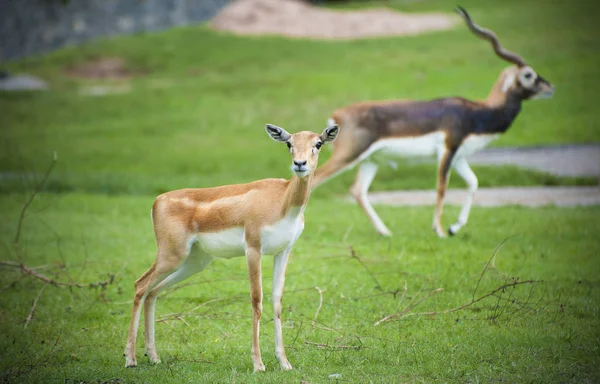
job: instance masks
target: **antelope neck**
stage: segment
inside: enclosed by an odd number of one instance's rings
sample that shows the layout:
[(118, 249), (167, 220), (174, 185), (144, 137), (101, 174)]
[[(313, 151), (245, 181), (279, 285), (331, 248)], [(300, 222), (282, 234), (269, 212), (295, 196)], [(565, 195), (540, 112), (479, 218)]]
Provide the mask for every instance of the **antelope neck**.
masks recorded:
[(284, 216), (292, 207), (299, 207), (303, 208), (307, 203), (311, 191), (310, 186), (312, 182), (313, 172), (312, 172), (304, 178), (300, 178), (294, 174), (292, 178), (288, 183), (287, 189), (286, 189), (283, 201), (285, 211), (283, 212)]

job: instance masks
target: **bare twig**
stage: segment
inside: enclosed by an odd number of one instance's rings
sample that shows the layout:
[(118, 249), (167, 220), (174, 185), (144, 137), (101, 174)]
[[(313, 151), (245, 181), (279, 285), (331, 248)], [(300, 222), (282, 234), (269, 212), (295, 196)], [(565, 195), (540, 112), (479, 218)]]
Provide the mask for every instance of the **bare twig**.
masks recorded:
[(24, 276), (30, 276), (38, 279), (48, 284), (58, 287), (88, 288), (99, 288), (104, 289), (108, 285), (114, 283), (115, 274), (108, 274), (108, 278), (107, 280), (90, 283), (62, 282), (51, 278), (35, 270), (37, 268), (31, 268), (23, 264), (18, 263), (10, 261), (0, 261), (0, 265), (7, 266), (20, 269)]
[(323, 289), (322, 291), (319, 287), (315, 287), (319, 294), (319, 304), (312, 322), (313, 327), (314, 326), (318, 316), (320, 310), (322, 306), (323, 300)]
[(304, 341), (305, 344), (315, 346), (319, 348), (336, 349), (355, 349), (357, 350), (363, 348), (363, 345), (351, 346), (353, 345), (333, 345), (318, 343), (308, 341)]
[(382, 289), (382, 287), (380, 283), (373, 273), (370, 270), (364, 263), (357, 253), (353, 247), (354, 246), (348, 246), (349, 251), (350, 249), (351, 257), (356, 259), (363, 267), (371, 277), (374, 281), (376, 284), (376, 288), (378, 289)]
[(17, 225), (17, 229), (13, 243), (14, 249), (18, 262), (10, 261), (0, 261), (0, 266), (5, 266), (20, 269), (22, 276), (30, 276), (38, 279), (46, 283), (56, 287), (97, 288), (105, 289), (107, 285), (114, 281), (115, 276), (110, 274), (108, 280), (91, 283), (61, 282), (37, 271), (35, 267), (29, 267), (23, 263), (23, 250), (20, 242), (24, 219), (27, 211), (37, 195), (41, 192), (51, 173), (57, 161), (57, 155), (55, 151), (52, 162), (45, 173), (43, 178), (37, 185), (21, 209)]
[(337, 330), (319, 323), (315, 323), (317, 324), (313, 324), (312, 326), (319, 329), (327, 331), (332, 332), (339, 334), (341, 334), (341, 332)]
[(303, 322), (304, 320), (302, 317), (300, 320), (300, 323), (298, 331), (296, 334), (296, 335), (290, 346), (294, 346), (297, 339), (299, 335), (302, 330), (303, 326)]
[(351, 224), (347, 229), (342, 239), (342, 244), (346, 244), (347, 243), (347, 239), (349, 235), (353, 228), (353, 227)]
[(33, 318), (36, 307), (39, 299), (40, 299), (41, 295), (47, 286), (48, 284), (47, 282), (40, 290), (37, 296), (34, 301), (31, 309), (27, 318), (24, 325), (25, 330)]
[(398, 304), (396, 308), (395, 312), (397, 312), (404, 299), (408, 288), (407, 283), (406, 281), (405, 281), (402, 294), (398, 302)]
[(1, 292), (10, 288), (14, 286), (25, 277), (22, 275), (15, 280), (8, 284), (7, 284), (1, 288), (0, 287), (0, 292)]
[[(54, 153), (53, 160), (40, 183), (35, 187), (32, 193), (29, 198), (23, 206), (18, 220), (17, 229), (14, 241), (15, 248), (19, 248), (19, 243), (21, 232), (22, 226), (24, 219), (25, 214), (28, 208), (35, 198), (37, 194), (41, 191), (47, 180), (57, 161), (57, 155), (55, 151)], [(20, 253), (17, 253), (17, 256), (20, 257)]]
[(46, 364), (53, 354), (61, 338), (62, 334), (62, 329), (57, 338), (51, 347), (50, 351), (43, 356), (32, 363), (26, 364), (26, 368), (13, 370), (12, 368), (16, 367), (17, 363), (8, 369), (4, 370), (4, 373), (0, 373), (0, 382), (10, 382), (15, 380), (11, 380), (27, 374), (42, 366)]
[(213, 361), (197, 359), (177, 359), (177, 361), (185, 362), (198, 363), (215, 364)]
[(156, 322), (165, 322), (175, 320), (180, 320), (185, 322), (184, 317), (187, 316), (199, 315), (195, 311), (211, 303), (221, 301), (241, 298), (242, 296), (239, 295), (235, 296), (230, 297), (213, 299), (205, 302), (185, 312), (180, 312), (164, 315), (158, 318)]
[(187, 283), (174, 285), (164, 290), (159, 296), (160, 299), (175, 292), (183, 288), (194, 285), (208, 284), (210, 283), (226, 281), (238, 281), (241, 277), (237, 275), (233, 275), (224, 278), (218, 279), (209, 280), (193, 281)]
[(17, 262), (11, 261), (1, 261), (0, 259), (0, 266), (5, 266), (19, 268), (21, 267), (21, 264)]
[(454, 308), (449, 309), (442, 311), (424, 312), (412, 314), (414, 316), (431, 315), (445, 314), (454, 312), (468, 307), (486, 298), (494, 295), (498, 292), (505, 290), (507, 288), (514, 287), (519, 285), (540, 283), (544, 281), (538, 280), (528, 280), (524, 281), (513, 281), (515, 282), (505, 284), (482, 296), (469, 302)]
[(508, 240), (508, 237), (501, 242), (492, 255), (488, 261), (481, 274), (475, 287), (473, 292), (472, 299), (474, 300), (477, 290), (483, 277), (487, 271), (490, 265), (492, 265), (492, 268), (495, 268), (495, 258), (500, 249), (501, 249)]
[(444, 290), (442, 289), (444, 288), (437, 288), (419, 300), (414, 304), (410, 305), (401, 312), (392, 314), (385, 317), (376, 322), (374, 325), (378, 325), (384, 322), (390, 321), (392, 319), (397, 317), (401, 317), (403, 316), (421, 303), (425, 300), (434, 295)]
[[(439, 288), (420, 300), (415, 304), (398, 313), (396, 308), (396, 313), (387, 316), (376, 322), (374, 325), (377, 325), (395, 318), (407, 316), (418, 316), (446, 314), (461, 310), (470, 306), (482, 300), (491, 296), (495, 296), (497, 301), (494, 307), (494, 313), (490, 318), (492, 320), (503, 314), (507, 308), (508, 304), (517, 302), (522, 307), (516, 311), (527, 308), (532, 296), (533, 284), (543, 282), (539, 280), (532, 280), (520, 281), (517, 277), (510, 283), (506, 283), (487, 293), (476, 298), (477, 292), (483, 277), (490, 267), (494, 268), (495, 258), (500, 250), (508, 240), (508, 237), (498, 246), (486, 264), (478, 279), (473, 291), (472, 297), (470, 301), (459, 306), (441, 311), (437, 311), (414, 313), (407, 313), (431, 295), (443, 290)], [(532, 285), (527, 298), (524, 304), (512, 296), (516, 286), (524, 284), (528, 284)], [(503, 295), (508, 288), (512, 288), (507, 299)], [(501, 304), (503, 304), (503, 308), (499, 309)]]

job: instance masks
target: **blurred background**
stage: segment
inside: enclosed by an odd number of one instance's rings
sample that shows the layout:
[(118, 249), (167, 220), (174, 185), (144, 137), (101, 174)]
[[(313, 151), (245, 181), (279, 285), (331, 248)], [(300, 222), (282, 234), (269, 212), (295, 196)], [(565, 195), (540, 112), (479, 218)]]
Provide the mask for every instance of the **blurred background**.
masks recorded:
[[(23, 180), (13, 180), (25, 167), (37, 172), (57, 150), (61, 160), (48, 187), (56, 191), (89, 191), (107, 193), (156, 193), (184, 186), (204, 186), (247, 181), (269, 176), (287, 176), (287, 163), (263, 136), (262, 127), (268, 121), (291, 130), (321, 130), (333, 109), (358, 101), (400, 98), (425, 99), (458, 95), (473, 99), (485, 98), (506, 63), (494, 55), (489, 44), (473, 36), (452, 11), (456, 4), (445, 1), (320, 1), (318, 9), (307, 2), (264, 0), (229, 2), (225, 0), (185, 1), (29, 1), (3, 1), (0, 16), (2, 66), (5, 88), (21, 80), (22, 86), (47, 88), (40, 92), (4, 92), (0, 93), (3, 152), (1, 159), (3, 191), (19, 189)], [(528, 102), (508, 133), (492, 145), (499, 146), (531, 146), (594, 143), (600, 140), (594, 101), (599, 91), (597, 71), (598, 49), (593, 23), (597, 10), (590, 2), (468, 1), (462, 4), (478, 23), (495, 31), (508, 49), (518, 52), (543, 76), (556, 85), (557, 91), (552, 101)], [(596, 172), (561, 175), (520, 171), (510, 166), (485, 171), (480, 179), (481, 185), (597, 184)], [(433, 167), (408, 161), (398, 172), (384, 170), (376, 179), (373, 189), (432, 188)], [(333, 182), (327, 191), (343, 192), (354, 175), (348, 174)], [(396, 12), (409, 11), (411, 18)]]

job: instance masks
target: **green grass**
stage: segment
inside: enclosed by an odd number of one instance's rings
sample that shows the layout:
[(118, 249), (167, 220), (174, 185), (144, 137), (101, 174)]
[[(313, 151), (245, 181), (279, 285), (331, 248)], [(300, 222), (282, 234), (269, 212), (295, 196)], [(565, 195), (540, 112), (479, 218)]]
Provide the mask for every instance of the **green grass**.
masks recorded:
[[(44, 288), (33, 319), (25, 330), (23, 325), (43, 284), (30, 278), (17, 281), (18, 273), (10, 268), (0, 268), (0, 382), (102, 382), (121, 379), (127, 382), (335, 382), (328, 375), (340, 373), (339, 382), (375, 383), (438, 382), (598, 382), (600, 361), (599, 208), (474, 208), (468, 225), (456, 238), (438, 241), (430, 230), (432, 207), (377, 209), (396, 236), (388, 242), (377, 235), (360, 209), (339, 199), (352, 181), (351, 171), (318, 189), (306, 209), (306, 230), (296, 245), (288, 270), (284, 303), (284, 335), (293, 372), (279, 372), (275, 361), (270, 301), (270, 256), (264, 259), (265, 312), (262, 330), (263, 356), (268, 372), (253, 376), (250, 355), (251, 312), (244, 259), (215, 261), (208, 270), (158, 302), (158, 316), (189, 311), (203, 303), (191, 316), (157, 324), (158, 349), (164, 364), (150, 367), (142, 355), (143, 339), (138, 345), (138, 369), (124, 369), (123, 354), (134, 280), (150, 265), (156, 251), (148, 212), (156, 194), (175, 188), (240, 183), (267, 177), (289, 177), (289, 154), (265, 136), (264, 122), (279, 124), (290, 131), (323, 129), (329, 112), (342, 105), (364, 99), (423, 98), (456, 95), (483, 99), (505, 64), (493, 55), (489, 46), (460, 25), (454, 30), (407, 38), (388, 38), (346, 42), (321, 42), (275, 38), (242, 38), (196, 26), (104, 40), (6, 64), (6, 69), (41, 75), (52, 84), (48, 92), (0, 94), (0, 250), (0, 260), (14, 260), (13, 241), (20, 209), (56, 151), (59, 159), (45, 189), (28, 211), (21, 240), (27, 264), (62, 281), (94, 282), (116, 273), (115, 282), (104, 290)], [(493, 145), (532, 145), (600, 142), (597, 107), (600, 85), (597, 69), (600, 47), (595, 31), (598, 9), (591, 2), (471, 1), (462, 2), (478, 23), (496, 31), (505, 46), (522, 54), (538, 72), (558, 87), (554, 99), (528, 103), (510, 131)], [(482, 295), (514, 278), (543, 281), (532, 286), (522, 285), (457, 312), (435, 316), (410, 316), (374, 327), (381, 317), (412, 306), (434, 289), (444, 289), (408, 312), (440, 311), (469, 302), (486, 263), (505, 238), (494, 268), (485, 272), (477, 293)], [(561, 178), (511, 167), (475, 167), (481, 186), (593, 184), (598, 180)], [(65, 75), (65, 68), (98, 57), (119, 56), (140, 75), (129, 80), (106, 82), (75, 80)], [(408, 162), (397, 170), (381, 169), (372, 190), (434, 188), (434, 165)], [(456, 4), (442, 0), (422, 1), (373, 1), (405, 11), (450, 11)], [(131, 86), (131, 93), (101, 97), (81, 97), (79, 87), (106, 83)], [(320, 349), (306, 342), (351, 346), (359, 349)], [(315, 286), (325, 290), (317, 325), (311, 324), (320, 299)], [(458, 215), (458, 207), (445, 207), (446, 226)], [(349, 255), (351, 245), (365, 265)], [(451, 187), (463, 186), (458, 178), (451, 179)], [(354, 2), (350, 7), (364, 7), (366, 2)]]
[[(265, 307), (261, 342), (267, 373), (253, 376), (250, 355), (251, 312), (244, 258), (214, 262), (206, 271), (186, 281), (194, 284), (175, 291), (158, 301), (157, 316), (180, 312), (193, 314), (157, 325), (157, 345), (164, 364), (150, 367), (143, 355), (143, 337), (140, 331), (137, 369), (125, 369), (122, 355), (131, 307), (133, 282), (152, 262), (155, 248), (148, 211), (152, 198), (71, 194), (61, 197), (44, 193), (32, 207), (23, 231), (29, 265), (45, 265), (43, 273), (59, 273), (61, 279), (89, 282), (105, 279), (108, 272), (118, 276), (101, 296), (98, 290), (70, 290), (47, 287), (38, 302), (35, 317), (27, 329), (22, 326), (43, 283), (26, 279), (3, 291), (0, 309), (2, 372), (26, 371), (16, 381), (92, 382), (120, 378), (128, 382), (220, 382), (327, 383), (329, 374), (341, 373), (343, 382), (580, 382), (600, 380), (597, 368), (600, 361), (599, 337), (600, 283), (598, 279), (600, 246), (597, 237), (600, 209), (475, 208), (469, 225), (459, 237), (443, 241), (435, 239), (429, 230), (431, 207), (381, 209), (382, 217), (399, 234), (389, 242), (377, 236), (357, 208), (337, 200), (316, 199), (308, 206), (306, 231), (295, 247), (288, 269), (284, 302), (284, 335), (293, 372), (280, 372), (274, 354), (270, 293), (271, 257), (264, 258)], [(376, 320), (395, 312), (405, 287), (401, 310), (413, 305), (433, 289), (444, 288), (409, 312), (440, 311), (467, 303), (488, 260), (502, 240), (509, 239), (496, 256), (495, 268), (487, 271), (480, 282), (477, 297), (515, 278), (544, 282), (505, 290), (500, 302), (493, 296), (461, 311), (439, 316), (414, 316), (375, 326)], [(7, 215), (0, 227), (6, 245), (13, 238), (22, 195), (7, 195), (0, 207)], [(362, 347), (358, 349), (320, 349), (305, 342)], [(311, 325), (320, 301), (316, 286), (325, 291), (317, 325)], [(19, 274), (3, 271), (3, 285), (15, 280)], [(349, 246), (353, 247), (365, 266), (350, 256)], [(454, 217), (459, 209), (449, 206), (447, 214)]]

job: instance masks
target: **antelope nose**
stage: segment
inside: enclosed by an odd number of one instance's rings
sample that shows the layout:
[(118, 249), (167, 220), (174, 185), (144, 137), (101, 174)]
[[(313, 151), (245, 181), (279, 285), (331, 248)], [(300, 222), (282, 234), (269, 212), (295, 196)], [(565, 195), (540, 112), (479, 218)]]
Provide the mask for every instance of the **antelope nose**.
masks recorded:
[(300, 167), (301, 167), (307, 164), (307, 163), (306, 159), (305, 161), (298, 161), (294, 160), (293, 162), (295, 166)]

